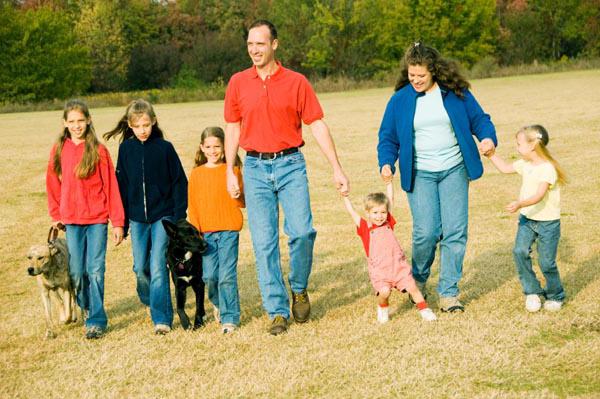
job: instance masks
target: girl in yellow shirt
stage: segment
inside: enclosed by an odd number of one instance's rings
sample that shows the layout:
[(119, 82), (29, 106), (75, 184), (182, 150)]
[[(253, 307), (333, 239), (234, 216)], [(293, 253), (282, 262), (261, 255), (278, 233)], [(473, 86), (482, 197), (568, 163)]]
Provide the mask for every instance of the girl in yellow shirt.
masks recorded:
[[(541, 298), (545, 298), (544, 309), (550, 311), (557, 311), (561, 309), (565, 296), (556, 262), (556, 257), (560, 233), (560, 186), (566, 182), (566, 177), (559, 164), (550, 154), (547, 148), (549, 137), (547, 130), (540, 125), (532, 125), (520, 129), (516, 135), (517, 149), (522, 159), (510, 164), (494, 153), (487, 156), (501, 173), (519, 173), (523, 180), (518, 200), (510, 202), (505, 209), (512, 213), (520, 211), (519, 224), (513, 254), (523, 291), (526, 296), (525, 307), (528, 312), (537, 312), (541, 307)], [(531, 247), (536, 241), (540, 268), (546, 281), (546, 288), (542, 288), (532, 268)]]

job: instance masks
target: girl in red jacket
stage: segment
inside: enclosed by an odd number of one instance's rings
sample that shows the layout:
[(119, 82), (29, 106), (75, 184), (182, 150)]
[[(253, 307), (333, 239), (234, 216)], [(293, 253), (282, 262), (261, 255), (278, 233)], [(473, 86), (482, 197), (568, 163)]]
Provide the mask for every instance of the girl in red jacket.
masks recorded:
[(104, 308), (104, 287), (105, 259), (107, 236), (107, 225), (109, 218), (113, 226), (113, 240), (118, 246), (123, 239), (124, 212), (113, 165), (110, 155), (106, 147), (100, 144), (94, 130), (87, 105), (79, 100), (71, 100), (65, 104), (63, 116), (64, 128), (51, 152), (47, 168), (46, 181), (49, 213), (55, 225), (64, 224), (66, 228), (66, 237), (69, 254), (69, 268), (71, 279), (77, 294), (77, 302), (85, 315), (86, 338), (93, 339), (102, 337), (107, 326), (107, 318)]

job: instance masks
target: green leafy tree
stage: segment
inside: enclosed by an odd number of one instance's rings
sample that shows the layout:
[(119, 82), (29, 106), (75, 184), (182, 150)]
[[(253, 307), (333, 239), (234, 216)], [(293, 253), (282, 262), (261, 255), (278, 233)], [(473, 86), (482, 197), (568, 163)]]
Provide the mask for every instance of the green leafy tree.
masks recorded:
[(405, 47), (412, 41), (421, 39), (439, 50), (445, 56), (457, 59), (465, 66), (469, 66), (481, 58), (494, 53), (495, 49), (495, 37), (497, 37), (499, 27), (496, 17), (496, 4), (494, 0), (454, 0), (450, 1), (430, 0), (409, 1), (411, 19), (409, 40)]
[(314, 0), (279, 0), (274, 2), (269, 11), (271, 20), (277, 26), (280, 46), (277, 51), (278, 57), (286, 66), (302, 73), (310, 73), (310, 69), (306, 67), (307, 55), (307, 43), (311, 37), (314, 25), (313, 20), (313, 16)]
[(129, 49), (123, 34), (124, 30), (122, 21), (118, 18), (118, 4), (109, 0), (87, 1), (81, 8), (81, 13), (76, 25), (76, 33), (81, 42), (89, 49), (93, 64), (93, 75), (91, 90), (97, 92), (122, 90), (125, 86), (129, 60)]
[(56, 98), (62, 99), (85, 91), (89, 86), (91, 78), (90, 60), (86, 49), (76, 41), (69, 18), (63, 13), (46, 8), (31, 9), (24, 12), (5, 7), (0, 10), (0, 100), (9, 101), (37, 101)]

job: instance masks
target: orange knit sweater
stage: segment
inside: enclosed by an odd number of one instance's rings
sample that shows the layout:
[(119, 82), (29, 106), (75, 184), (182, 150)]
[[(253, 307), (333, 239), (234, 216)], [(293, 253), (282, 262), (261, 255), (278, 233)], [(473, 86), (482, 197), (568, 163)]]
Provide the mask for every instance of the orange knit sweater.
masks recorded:
[[(243, 197), (239, 199), (232, 199), (227, 191), (226, 182), (226, 164), (211, 168), (203, 165), (194, 168), (191, 173), (188, 186), (188, 214), (190, 222), (203, 233), (229, 230), (236, 231), (242, 230), (243, 218), (240, 208), (245, 207)], [(239, 168), (235, 167), (234, 171), (238, 179), (243, 194), (243, 183)]]

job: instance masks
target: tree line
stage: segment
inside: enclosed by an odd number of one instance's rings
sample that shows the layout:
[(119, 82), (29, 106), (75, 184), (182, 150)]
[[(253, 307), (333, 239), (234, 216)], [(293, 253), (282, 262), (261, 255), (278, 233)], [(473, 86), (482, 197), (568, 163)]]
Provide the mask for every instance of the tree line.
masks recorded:
[(405, 49), (412, 41), (422, 40), (437, 48), (445, 55), (457, 59), (467, 69), (484, 59), (502, 65), (552, 61), (563, 58), (596, 57), (600, 55), (600, 0), (181, 0), (177, 1), (129, 0), (0, 0), (0, 102), (33, 102), (82, 94), (173, 87), (194, 88), (212, 84), (225, 84), (233, 73), (250, 66), (245, 46), (246, 28), (256, 18), (267, 18), (277, 25), (281, 45), (277, 54), (284, 64), (311, 77), (345, 76), (358, 80), (376, 78), (396, 68)]

